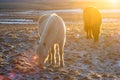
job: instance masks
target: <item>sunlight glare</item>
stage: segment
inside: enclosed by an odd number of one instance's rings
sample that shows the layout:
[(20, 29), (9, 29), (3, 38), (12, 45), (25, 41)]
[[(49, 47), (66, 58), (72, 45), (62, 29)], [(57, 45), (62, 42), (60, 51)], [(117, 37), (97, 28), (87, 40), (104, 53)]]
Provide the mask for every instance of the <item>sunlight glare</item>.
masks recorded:
[(33, 56), (33, 59), (36, 60), (37, 60), (37, 56)]
[(112, 3), (117, 3), (119, 1), (117, 0), (107, 0)]

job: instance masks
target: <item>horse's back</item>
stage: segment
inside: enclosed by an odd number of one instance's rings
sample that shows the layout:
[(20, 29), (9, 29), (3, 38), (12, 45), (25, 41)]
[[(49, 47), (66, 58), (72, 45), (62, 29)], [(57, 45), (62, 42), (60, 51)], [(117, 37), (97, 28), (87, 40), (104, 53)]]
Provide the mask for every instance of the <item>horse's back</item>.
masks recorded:
[[(52, 43), (59, 41), (58, 39), (61, 39), (65, 37), (66, 33), (65, 25), (63, 20), (62, 19), (62, 18), (55, 14), (51, 14), (47, 22), (46, 21), (46, 26), (44, 26), (45, 28), (42, 34), (42, 37), (45, 42), (54, 42)], [(63, 37), (63, 35), (64, 35), (64, 36)]]
[(84, 9), (83, 15), (84, 23), (90, 25), (101, 24), (102, 19), (101, 14), (97, 8), (92, 7), (88, 7)]

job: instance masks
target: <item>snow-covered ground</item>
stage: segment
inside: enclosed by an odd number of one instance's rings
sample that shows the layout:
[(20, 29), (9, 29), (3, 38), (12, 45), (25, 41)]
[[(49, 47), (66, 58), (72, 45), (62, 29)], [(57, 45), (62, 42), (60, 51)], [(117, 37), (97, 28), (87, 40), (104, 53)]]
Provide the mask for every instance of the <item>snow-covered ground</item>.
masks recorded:
[[(113, 17), (107, 17), (103, 19), (103, 23), (101, 27), (101, 31), (100, 38), (98, 43), (94, 44), (92, 39), (88, 40), (86, 39), (84, 30), (83, 29), (83, 24), (82, 20), (80, 24), (79, 20), (78, 23), (70, 20), (71, 21), (66, 22), (67, 33), (66, 46), (65, 44), (64, 55), (65, 65), (62, 69), (56, 66), (47, 66), (44, 70), (40, 71), (36, 65), (34, 60), (31, 59), (34, 54), (33, 48), (35, 43), (39, 38), (37, 30), (37, 26), (35, 24), (33, 25), (30, 24), (26, 25), (18, 25), (20, 24), (15, 25), (11, 24), (5, 25), (0, 25), (0, 76), (0, 80), (4, 79), (21, 80), (57, 80), (105, 80), (119, 80), (120, 78), (120, 27), (120, 22), (119, 17), (115, 17), (115, 19), (113, 15)], [(8, 20), (12, 22), (16, 21), (21, 22), (28, 22), (32, 20), (26, 19), (20, 19), (16, 18), (14, 19), (0, 19), (1, 23), (3, 21), (8, 21)]]

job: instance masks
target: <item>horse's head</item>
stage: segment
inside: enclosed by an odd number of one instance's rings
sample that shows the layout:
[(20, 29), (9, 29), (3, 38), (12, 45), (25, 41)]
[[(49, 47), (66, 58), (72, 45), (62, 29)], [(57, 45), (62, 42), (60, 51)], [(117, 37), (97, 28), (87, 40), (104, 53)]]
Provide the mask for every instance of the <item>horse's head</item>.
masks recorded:
[(47, 56), (46, 52), (47, 54), (45, 47), (45, 45), (40, 43), (39, 41), (36, 48), (36, 53), (38, 57), (38, 64), (40, 68), (43, 68), (44, 62)]
[(40, 16), (38, 20), (38, 25), (41, 25), (46, 23), (46, 20), (51, 16), (46, 14), (45, 14), (41, 16)]

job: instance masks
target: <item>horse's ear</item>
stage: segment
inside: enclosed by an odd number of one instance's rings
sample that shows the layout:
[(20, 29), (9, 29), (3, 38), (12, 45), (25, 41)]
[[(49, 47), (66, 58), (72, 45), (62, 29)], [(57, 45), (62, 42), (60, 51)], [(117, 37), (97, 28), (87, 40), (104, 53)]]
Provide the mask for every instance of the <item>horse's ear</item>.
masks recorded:
[(43, 21), (47, 19), (47, 15), (46, 14), (41, 16), (40, 16), (38, 20), (38, 24), (42, 23)]

